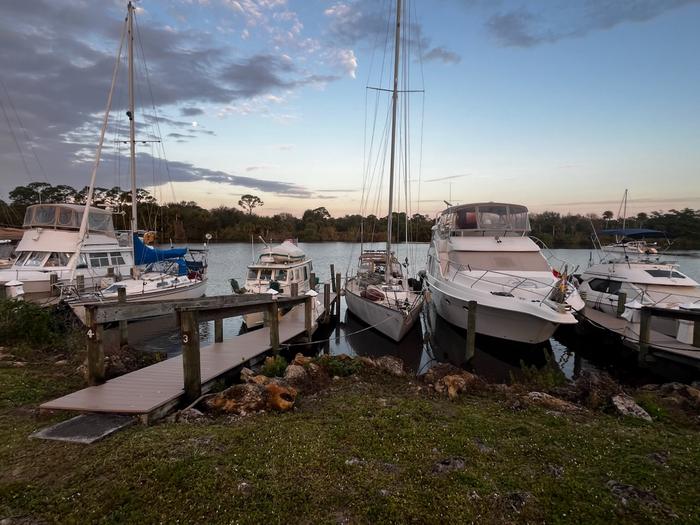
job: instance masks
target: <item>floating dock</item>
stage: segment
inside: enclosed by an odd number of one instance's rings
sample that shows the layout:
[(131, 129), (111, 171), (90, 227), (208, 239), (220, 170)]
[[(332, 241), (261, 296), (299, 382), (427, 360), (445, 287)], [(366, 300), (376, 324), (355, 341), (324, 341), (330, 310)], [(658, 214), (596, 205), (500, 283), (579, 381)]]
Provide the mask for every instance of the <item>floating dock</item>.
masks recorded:
[[(145, 424), (163, 416), (181, 404), (208, 391), (216, 380), (245, 366), (257, 363), (273, 350), (278, 350), (280, 345), (303, 336), (310, 337), (320, 321), (327, 320), (334, 307), (339, 313), (339, 295), (327, 291), (315, 297), (302, 296), (274, 299), (267, 297), (226, 296), (183, 302), (173, 308), (178, 312), (183, 349), (183, 354), (42, 404), (41, 409), (138, 415)], [(95, 346), (100, 344), (99, 323), (132, 319), (141, 311), (144, 316), (148, 316), (149, 311), (172, 312), (173, 307), (162, 302), (151, 304), (141, 303), (99, 306), (89, 314), (93, 324), (88, 326), (88, 365), (91, 383), (99, 383), (99, 363), (90, 363), (90, 355), (95, 353)], [(223, 341), (223, 318), (239, 315), (243, 311), (266, 311), (270, 320), (267, 326)], [(199, 348), (199, 322), (215, 320), (215, 343)], [(281, 308), (291, 306), (291, 310), (284, 316), (276, 315)], [(98, 351), (97, 360), (101, 359)]]

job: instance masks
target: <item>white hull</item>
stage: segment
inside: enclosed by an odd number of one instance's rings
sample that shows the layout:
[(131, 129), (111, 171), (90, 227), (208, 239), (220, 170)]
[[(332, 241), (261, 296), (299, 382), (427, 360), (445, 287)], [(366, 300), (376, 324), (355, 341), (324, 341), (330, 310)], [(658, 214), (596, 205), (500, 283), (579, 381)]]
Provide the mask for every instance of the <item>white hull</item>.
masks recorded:
[[(515, 310), (489, 307), (479, 303), (477, 309), (476, 332), (483, 335), (518, 342), (532, 344), (540, 343), (549, 339), (560, 324)], [(448, 322), (463, 329), (467, 329), (468, 314), (467, 309), (468, 300), (478, 300), (477, 297), (466, 297), (462, 298), (447, 294), (437, 286), (431, 285), (429, 288), (438, 314)]]
[(360, 297), (346, 288), (345, 298), (348, 309), (363, 321), (373, 327), (378, 331), (397, 342), (400, 341), (413, 326), (418, 319), (422, 306), (422, 299), (412, 308), (406, 310), (402, 310), (391, 308), (383, 304)]

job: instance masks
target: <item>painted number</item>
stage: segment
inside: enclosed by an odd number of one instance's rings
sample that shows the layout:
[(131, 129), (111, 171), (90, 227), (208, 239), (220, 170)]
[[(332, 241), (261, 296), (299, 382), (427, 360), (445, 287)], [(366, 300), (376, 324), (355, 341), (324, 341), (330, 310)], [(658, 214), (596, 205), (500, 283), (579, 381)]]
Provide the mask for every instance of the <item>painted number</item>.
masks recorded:
[(91, 339), (93, 338), (95, 334), (94, 333), (92, 329), (89, 329), (87, 332), (87, 337)]
[(186, 344), (189, 342), (189, 335), (187, 334), (183, 334), (182, 339), (183, 343)]

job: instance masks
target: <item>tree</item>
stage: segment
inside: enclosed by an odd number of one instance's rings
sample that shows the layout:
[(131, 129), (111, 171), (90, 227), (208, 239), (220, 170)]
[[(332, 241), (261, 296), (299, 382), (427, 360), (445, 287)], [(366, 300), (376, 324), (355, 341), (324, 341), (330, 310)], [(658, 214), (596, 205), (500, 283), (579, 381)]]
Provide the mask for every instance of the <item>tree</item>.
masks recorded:
[(252, 212), (255, 207), (264, 205), (263, 201), (258, 197), (254, 195), (248, 194), (244, 194), (238, 202), (238, 205), (248, 212), (248, 215), (252, 215)]
[(612, 219), (614, 215), (613, 211), (607, 210), (603, 212), (602, 217), (605, 221), (608, 221)]

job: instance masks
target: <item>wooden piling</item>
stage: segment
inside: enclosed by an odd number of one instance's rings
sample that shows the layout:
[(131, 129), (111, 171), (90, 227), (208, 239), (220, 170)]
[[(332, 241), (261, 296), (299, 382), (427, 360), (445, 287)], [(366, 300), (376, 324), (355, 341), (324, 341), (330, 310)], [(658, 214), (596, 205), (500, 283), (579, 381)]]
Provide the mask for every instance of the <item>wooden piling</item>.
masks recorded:
[(58, 296), (60, 291), (59, 290), (57, 284), (58, 286), (58, 275), (55, 273), (50, 273), (49, 278), (50, 292), (51, 296)]
[(113, 278), (115, 274), (115, 270), (113, 266), (112, 268), (111, 266), (107, 268), (107, 277)]
[(616, 314), (618, 318), (621, 317), (625, 310), (625, 305), (627, 301), (627, 296), (625, 292), (618, 292), (617, 294), (618, 298), (617, 305)]
[(180, 312), (180, 329), (182, 345), (182, 355), (184, 382), (185, 397), (187, 402), (192, 402), (201, 396), (201, 374), (200, 351), (199, 330), (198, 315), (197, 311), (186, 311)]
[(0, 283), (0, 300), (3, 300), (7, 298), (7, 293), (6, 288), (4, 283)]
[(270, 322), (269, 326), (270, 328), (270, 345), (272, 350), (275, 354), (279, 353), (280, 348), (279, 327), (279, 309), (277, 301), (273, 300), (268, 308), (268, 315)]
[(103, 334), (102, 326), (96, 322), (96, 306), (86, 306), (85, 311), (85, 318), (87, 329), (86, 335), (87, 337), (87, 354), (88, 384), (91, 386), (99, 385), (105, 382), (105, 368), (103, 344), (102, 336)]
[(692, 346), (696, 347), (700, 347), (700, 321), (694, 321), (693, 328), (693, 335)]
[(638, 363), (639, 361), (640, 366), (646, 366), (648, 363), (649, 345), (650, 341), (651, 323), (651, 310), (643, 307), (640, 313), (640, 321), (639, 344)]
[(466, 345), (465, 361), (468, 362), (474, 357), (475, 353), (476, 324), (477, 310), (477, 301), (469, 301), (467, 308), (467, 322)]
[(296, 283), (292, 283), (290, 287), (290, 294), (293, 298), (294, 297), (298, 296), (299, 292), (299, 288), (298, 283), (294, 282)]
[(77, 275), (76, 278), (76, 283), (77, 291), (80, 293), (84, 291), (85, 290), (84, 275)]
[(309, 343), (312, 337), (312, 302), (315, 298), (311, 296), (307, 296), (304, 304), (305, 306), (305, 317), (304, 315), (306, 338)]
[(310, 282), (309, 280), (310, 285), (310, 289), (315, 289), (316, 285), (316, 276), (314, 272), (311, 272), (310, 275)]
[(334, 279), (335, 273), (335, 268), (334, 264), (330, 264), (330, 275), (332, 287), (332, 291), (334, 292), (338, 291), (336, 289), (336, 284)]
[(335, 277), (336, 299), (335, 304), (336, 310), (335, 315), (336, 313), (336, 319), (340, 319), (341, 309), (341, 274), (336, 272)]
[(324, 315), (323, 319), (324, 323), (328, 322), (330, 318), (330, 314), (331, 304), (330, 302), (331, 286), (329, 283), (324, 283)]
[[(120, 346), (128, 345), (128, 321), (124, 320), (119, 320), (119, 330)], [(122, 287), (117, 289), (118, 295), (118, 303), (122, 304), (126, 304), (126, 288)]]
[(223, 320), (224, 319), (220, 318), (214, 320), (214, 339), (215, 343), (219, 343), (223, 342)]

